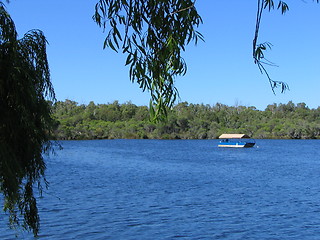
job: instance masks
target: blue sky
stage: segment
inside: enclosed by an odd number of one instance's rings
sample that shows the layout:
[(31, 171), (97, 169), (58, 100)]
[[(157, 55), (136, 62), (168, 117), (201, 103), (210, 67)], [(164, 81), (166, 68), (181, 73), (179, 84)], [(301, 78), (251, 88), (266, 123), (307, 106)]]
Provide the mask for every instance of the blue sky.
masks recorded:
[[(320, 18), (320, 4), (315, 3), (311, 0), (287, 0), (290, 10), (283, 16), (279, 11), (265, 12), (262, 20), (259, 43), (267, 41), (273, 44), (272, 50), (267, 53), (266, 57), (280, 67), (268, 67), (269, 74), (275, 80), (287, 82), (291, 90), (282, 95), (278, 90), (276, 96), (272, 92), (266, 76), (261, 75), (257, 67), (252, 61), (252, 40), (254, 35), (257, 0), (251, 0), (219, 0), (197, 0), (196, 6), (204, 22), (198, 30), (205, 36), (205, 42), (200, 42), (197, 46), (189, 45), (183, 55), (188, 65), (188, 71), (186, 76), (176, 78), (176, 85), (180, 94), (180, 101), (186, 101), (192, 103), (214, 104), (218, 102), (229, 105), (236, 105), (255, 106), (263, 111), (268, 104), (277, 103), (286, 103), (291, 100), (295, 103), (304, 102), (311, 108), (316, 108), (320, 105), (319, 100), (320, 80), (320, 32), (319, 28)], [(137, 105), (148, 105), (149, 99), (149, 93), (141, 91), (137, 84), (130, 82), (124, 55), (116, 53), (109, 49), (102, 50), (105, 33), (93, 22), (92, 17), (96, 0), (12, 0), (6, 6), (14, 21), (20, 37), (27, 31), (31, 29), (41, 29), (45, 34), (49, 43), (47, 51), (51, 72), (52, 80), (58, 100), (70, 99), (82, 104), (87, 104), (91, 101), (98, 103), (110, 103), (117, 99), (120, 103), (130, 101)]]

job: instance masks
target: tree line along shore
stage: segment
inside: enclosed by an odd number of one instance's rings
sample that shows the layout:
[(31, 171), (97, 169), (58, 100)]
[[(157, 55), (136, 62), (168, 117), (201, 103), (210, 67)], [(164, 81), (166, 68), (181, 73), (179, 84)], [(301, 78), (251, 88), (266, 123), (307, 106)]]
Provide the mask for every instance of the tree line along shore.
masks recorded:
[(130, 102), (121, 104), (117, 101), (106, 104), (96, 104), (92, 101), (87, 105), (79, 103), (69, 100), (55, 102), (51, 104), (53, 116), (55, 120), (55, 129), (53, 138), (60, 140), (110, 139), (216, 139), (223, 133), (245, 133), (254, 138), (263, 139), (320, 139), (320, 106), (316, 109), (311, 109), (304, 103), (295, 104), (291, 101), (286, 104), (271, 104), (267, 106), (265, 110), (261, 111), (252, 106), (228, 106), (217, 102), (215, 105), (193, 104), (186, 102), (182, 102), (174, 106), (168, 113), (167, 121), (155, 123), (149, 121), (149, 109), (145, 106), (137, 106)]

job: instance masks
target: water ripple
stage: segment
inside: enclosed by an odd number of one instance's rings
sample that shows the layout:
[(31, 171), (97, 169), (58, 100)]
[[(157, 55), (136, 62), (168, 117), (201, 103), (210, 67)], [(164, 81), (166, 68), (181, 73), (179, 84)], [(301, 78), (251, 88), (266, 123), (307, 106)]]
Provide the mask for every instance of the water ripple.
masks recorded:
[[(64, 149), (58, 155), (48, 160), (48, 168), (47, 177), (50, 183), (50, 187), (44, 197), (38, 200), (42, 226), (39, 239), (169, 239), (222, 239), (226, 240), (249, 239), (297, 239), (312, 240), (320, 237), (320, 163), (318, 157), (319, 141), (296, 141), (260, 140), (259, 148), (249, 149), (220, 149), (215, 147), (216, 141), (168, 141), (146, 140), (108, 140), (104, 141), (63, 141)], [(0, 215), (1, 239), (13, 239), (14, 233), (5, 226), (6, 216)], [(29, 233), (18, 233), (21, 239), (33, 239)]]

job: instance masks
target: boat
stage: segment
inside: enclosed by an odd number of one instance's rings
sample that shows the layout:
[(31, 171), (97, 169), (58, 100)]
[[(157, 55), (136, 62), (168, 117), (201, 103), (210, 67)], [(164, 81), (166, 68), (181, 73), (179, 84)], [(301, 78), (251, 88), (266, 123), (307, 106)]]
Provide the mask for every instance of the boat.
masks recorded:
[(255, 144), (255, 140), (250, 138), (248, 135), (244, 134), (221, 134), (223, 135), (219, 136), (219, 139), (223, 139), (219, 142), (218, 147), (227, 147), (240, 148), (244, 148), (253, 147)]

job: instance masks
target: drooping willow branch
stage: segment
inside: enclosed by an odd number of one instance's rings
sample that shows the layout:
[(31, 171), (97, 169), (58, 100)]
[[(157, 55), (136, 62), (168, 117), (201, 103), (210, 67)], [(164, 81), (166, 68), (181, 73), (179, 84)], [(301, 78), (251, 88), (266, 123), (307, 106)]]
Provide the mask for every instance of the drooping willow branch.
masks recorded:
[(150, 105), (151, 120), (162, 120), (167, 114), (167, 109), (172, 107), (175, 101), (178, 96), (178, 92), (175, 86), (175, 77), (181, 75), (185, 75), (187, 68), (185, 61), (182, 57), (182, 53), (187, 45), (191, 42), (197, 43), (198, 40), (203, 40), (203, 36), (195, 29), (203, 22), (196, 9), (194, 0), (168, 0), (164, 1), (146, 0), (99, 0), (95, 8), (94, 20), (99, 26), (108, 31), (103, 47), (109, 47), (115, 51), (121, 50), (127, 56), (125, 65), (129, 66), (129, 77), (132, 82), (136, 82), (143, 91), (147, 90), (151, 94)]
[[(267, 8), (270, 10), (274, 9), (274, 4), (273, 0), (258, 0), (258, 4), (256, 20), (256, 24), (255, 33), (253, 41), (253, 56), (254, 62), (258, 67), (261, 73), (266, 75), (270, 84), (272, 90), (275, 95), (275, 88), (279, 87), (280, 86), (281, 87), (281, 91), (282, 93), (289, 89), (289, 88), (288, 84), (282, 81), (276, 81), (271, 78), (268, 72), (265, 67), (265, 65), (273, 66), (277, 66), (276, 65), (265, 58), (264, 53), (268, 48), (271, 49), (272, 44), (268, 42), (257, 44), (258, 39), (259, 35), (260, 25), (263, 11)], [(281, 9), (283, 15), (288, 9), (289, 9), (287, 4), (283, 1), (279, 1), (277, 9)]]

